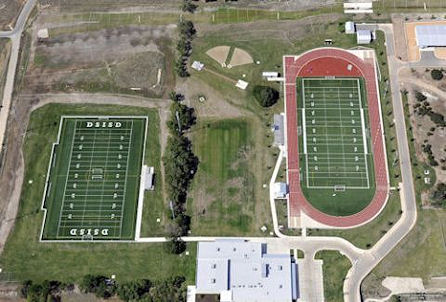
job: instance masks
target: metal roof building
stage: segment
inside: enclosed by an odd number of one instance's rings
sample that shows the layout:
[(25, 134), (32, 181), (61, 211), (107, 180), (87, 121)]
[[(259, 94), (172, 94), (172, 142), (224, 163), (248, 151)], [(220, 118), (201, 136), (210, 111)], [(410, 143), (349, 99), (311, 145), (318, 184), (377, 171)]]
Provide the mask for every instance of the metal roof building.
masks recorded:
[(367, 44), (371, 43), (372, 39), (372, 32), (369, 30), (357, 30), (357, 44)]
[(199, 242), (197, 256), (196, 287), (194, 291), (198, 294), (220, 294), (220, 301), (231, 302), (290, 302), (297, 299), (298, 294), (297, 265), (292, 260), (289, 254), (267, 254), (266, 245), (259, 242), (249, 242), (242, 240), (217, 240), (212, 242)]
[(420, 48), (437, 47), (446, 47), (446, 25), (416, 25), (415, 29), (417, 44)]

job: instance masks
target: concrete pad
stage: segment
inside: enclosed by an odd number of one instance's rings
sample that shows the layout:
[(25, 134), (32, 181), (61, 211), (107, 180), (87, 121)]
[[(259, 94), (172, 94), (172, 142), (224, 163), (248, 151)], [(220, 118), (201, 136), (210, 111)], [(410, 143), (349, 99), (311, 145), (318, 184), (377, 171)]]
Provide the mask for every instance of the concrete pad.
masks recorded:
[(409, 293), (424, 292), (425, 290), (422, 279), (420, 278), (393, 277), (387, 277), (382, 281), (382, 285), (392, 291), (392, 294)]
[(298, 302), (324, 302), (323, 274), (322, 267), (323, 261), (319, 259), (318, 260), (305, 258), (303, 259), (299, 259), (297, 260), (299, 275), (299, 295)]

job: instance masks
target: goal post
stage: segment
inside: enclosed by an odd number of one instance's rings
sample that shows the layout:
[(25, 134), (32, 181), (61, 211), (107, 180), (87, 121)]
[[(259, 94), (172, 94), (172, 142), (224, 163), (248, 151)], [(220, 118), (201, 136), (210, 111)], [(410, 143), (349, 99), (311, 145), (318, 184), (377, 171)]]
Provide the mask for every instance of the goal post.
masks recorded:
[(337, 192), (344, 192), (346, 188), (346, 186), (344, 185), (335, 185), (334, 187), (334, 191)]

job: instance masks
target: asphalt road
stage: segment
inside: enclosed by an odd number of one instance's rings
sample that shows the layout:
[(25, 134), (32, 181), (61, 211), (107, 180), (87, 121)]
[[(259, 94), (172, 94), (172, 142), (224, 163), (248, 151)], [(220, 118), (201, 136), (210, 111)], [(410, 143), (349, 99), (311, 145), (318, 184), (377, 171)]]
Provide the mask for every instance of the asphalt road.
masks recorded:
[(8, 68), (5, 85), (2, 102), (1, 101), (2, 107), (0, 110), (0, 154), (3, 149), (3, 143), (5, 135), (7, 122), (11, 105), (12, 96), (14, 87), (14, 82), (18, 59), (20, 47), (20, 43), (21, 35), (27, 20), (37, 0), (28, 0), (25, 4), (18, 18), (15, 26), (13, 30), (5, 32), (4, 31), (0, 32), (0, 38), (7, 38), (11, 39), (12, 45), (10, 58)]

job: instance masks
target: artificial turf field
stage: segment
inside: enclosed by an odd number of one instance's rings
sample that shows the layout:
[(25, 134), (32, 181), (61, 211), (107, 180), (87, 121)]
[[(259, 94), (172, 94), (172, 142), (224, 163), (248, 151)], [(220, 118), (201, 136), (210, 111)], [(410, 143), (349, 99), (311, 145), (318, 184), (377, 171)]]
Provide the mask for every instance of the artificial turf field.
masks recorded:
[(303, 191), (309, 202), (319, 209), (329, 214), (342, 216), (352, 214), (361, 210), (371, 201), (374, 191), (374, 176), (373, 161), (371, 151), (367, 104), (362, 79), (358, 78), (297, 78), (299, 122), (299, 145), (302, 180), (301, 184)]
[(147, 121), (146, 117), (109, 117), (105, 116), (91, 117), (80, 117), (62, 117), (60, 125), (58, 142), (54, 145), (53, 155), (50, 165), (44, 201), (44, 207), (47, 211), (44, 221), (42, 240), (110, 240), (133, 239), (136, 216), (137, 203)]

